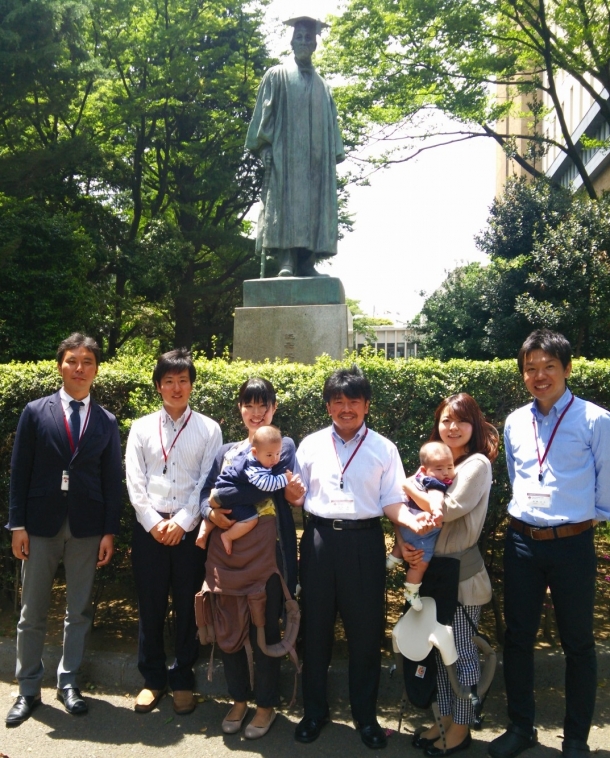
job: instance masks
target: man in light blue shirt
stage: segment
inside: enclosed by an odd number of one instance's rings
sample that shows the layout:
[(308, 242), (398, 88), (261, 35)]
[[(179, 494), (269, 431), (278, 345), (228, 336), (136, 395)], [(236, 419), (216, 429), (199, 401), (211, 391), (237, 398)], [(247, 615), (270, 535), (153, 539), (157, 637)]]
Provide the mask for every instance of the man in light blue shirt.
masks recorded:
[(597, 683), (593, 620), (596, 568), (593, 528), (597, 522), (610, 519), (610, 414), (600, 407), (574, 396), (565, 384), (572, 370), (570, 344), (563, 335), (542, 329), (529, 334), (518, 355), (518, 367), (534, 402), (511, 413), (506, 422), (504, 435), (508, 470), (514, 494), (508, 508), (511, 517), (505, 543), (504, 564), (506, 637), (504, 652), (504, 671), (510, 723), (506, 732), (488, 746), (491, 758), (512, 758), (536, 744), (533, 651), (546, 591), (550, 589), (566, 661), (564, 739), (562, 747), (563, 758), (585, 758), (589, 751), (587, 741), (594, 710)]

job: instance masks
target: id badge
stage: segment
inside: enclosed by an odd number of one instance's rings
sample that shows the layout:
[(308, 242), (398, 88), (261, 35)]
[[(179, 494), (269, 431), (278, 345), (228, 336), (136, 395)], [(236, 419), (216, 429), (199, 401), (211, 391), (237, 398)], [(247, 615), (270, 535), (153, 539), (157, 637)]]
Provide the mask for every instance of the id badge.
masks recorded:
[(540, 488), (535, 491), (530, 492), (526, 492), (526, 502), (529, 512), (536, 510), (547, 510), (551, 508), (552, 500), (552, 491), (545, 488)]
[(352, 493), (338, 490), (332, 494), (330, 501), (330, 508), (333, 514), (338, 514), (342, 515), (347, 514), (355, 514), (355, 500)]
[(148, 493), (151, 495), (155, 495), (162, 498), (167, 498), (170, 493), (171, 485), (168, 477), (158, 476), (151, 476), (148, 485)]
[(62, 470), (61, 485), (61, 491), (66, 492), (69, 490), (69, 471), (65, 470), (63, 472)]

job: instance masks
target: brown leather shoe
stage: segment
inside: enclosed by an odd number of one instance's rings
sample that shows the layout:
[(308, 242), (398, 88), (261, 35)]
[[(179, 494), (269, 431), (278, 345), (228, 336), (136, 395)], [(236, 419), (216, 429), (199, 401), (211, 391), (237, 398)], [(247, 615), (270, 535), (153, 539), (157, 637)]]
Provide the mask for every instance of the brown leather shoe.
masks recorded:
[(195, 710), (196, 702), (192, 691), (177, 691), (173, 690), (173, 707), (176, 714), (181, 715), (186, 715), (191, 713)]
[(166, 693), (166, 689), (156, 690), (152, 690), (144, 687), (139, 693), (135, 701), (134, 708), (137, 713), (147, 713), (153, 710), (157, 705), (160, 700)]

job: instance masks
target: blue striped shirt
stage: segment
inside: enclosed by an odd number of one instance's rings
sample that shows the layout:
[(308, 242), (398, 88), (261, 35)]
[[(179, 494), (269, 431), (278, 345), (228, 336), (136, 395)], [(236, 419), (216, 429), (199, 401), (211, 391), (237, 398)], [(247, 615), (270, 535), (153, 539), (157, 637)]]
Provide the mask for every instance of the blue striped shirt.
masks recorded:
[(248, 465), (244, 467), (244, 471), (250, 483), (262, 491), (267, 492), (274, 492), (287, 486), (288, 481), (285, 474), (273, 475), (270, 469), (266, 468), (253, 458), (250, 453), (248, 456)]

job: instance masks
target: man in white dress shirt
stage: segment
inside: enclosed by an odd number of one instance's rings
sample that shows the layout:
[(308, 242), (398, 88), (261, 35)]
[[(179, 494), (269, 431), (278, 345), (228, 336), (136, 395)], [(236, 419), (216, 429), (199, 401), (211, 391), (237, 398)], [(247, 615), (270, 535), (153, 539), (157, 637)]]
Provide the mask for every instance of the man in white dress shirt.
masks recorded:
[(304, 717), (295, 729), (295, 740), (306, 743), (313, 742), (329, 719), (326, 684), (332, 649), (337, 610), (341, 615), (349, 648), (349, 694), (352, 713), (364, 744), (371, 748), (385, 748), (386, 736), (376, 719), (376, 705), (381, 663), (381, 644), (384, 626), (385, 548), (381, 519), (384, 514), (396, 519), (403, 509), (401, 484), (406, 476), (395, 444), (365, 426), (371, 398), (371, 384), (355, 364), (349, 369), (336, 370), (325, 382), (323, 396), (333, 425), (305, 438), (297, 450), (297, 471), (307, 491), (304, 507), (307, 513), (306, 524), (300, 547), (300, 580), (302, 587), (303, 631), (303, 681)]
[[(195, 709), (193, 666), (197, 658), (199, 646), (194, 615), (194, 595), (201, 588), (205, 567), (205, 553), (196, 547), (197, 526), (200, 520), (199, 494), (222, 440), (220, 427), (211, 419), (190, 409), (189, 400), (196, 374), (190, 353), (183, 348), (163, 354), (159, 359), (153, 373), (153, 380), (163, 402), (161, 409), (134, 422), (129, 435), (126, 453), (126, 473), (129, 496), (136, 513), (132, 549), (132, 561), (138, 597), (139, 621), (138, 667), (144, 679), (144, 687), (135, 700), (135, 711), (145, 713), (152, 711), (169, 686), (173, 692), (173, 706), (176, 713), (184, 716)], [(175, 660), (167, 670), (163, 636), (170, 589), (175, 617)]]

